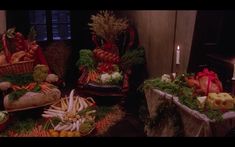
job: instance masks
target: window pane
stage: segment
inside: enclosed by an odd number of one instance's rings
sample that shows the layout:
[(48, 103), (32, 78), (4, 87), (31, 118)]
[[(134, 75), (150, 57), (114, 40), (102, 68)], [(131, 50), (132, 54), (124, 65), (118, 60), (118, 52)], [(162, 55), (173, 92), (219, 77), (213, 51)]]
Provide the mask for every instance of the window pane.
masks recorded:
[(30, 18), (30, 23), (33, 24), (46, 24), (46, 14), (45, 10), (34, 10), (29, 12)]
[(36, 39), (39, 41), (43, 41), (47, 40), (47, 26), (45, 25), (34, 25), (35, 29), (37, 33)]
[(60, 9), (60, 11), (56, 10), (53, 10), (52, 13), (52, 26), (53, 40), (60, 40), (71, 39), (71, 35), (70, 18), (70, 12), (65, 10), (61, 11)]
[(53, 24), (52, 28), (53, 34), (53, 40), (62, 40), (71, 39), (71, 29), (70, 24)]
[(70, 23), (70, 15), (69, 11), (64, 11), (66, 10), (62, 11), (58, 11), (54, 10), (52, 12), (52, 23)]

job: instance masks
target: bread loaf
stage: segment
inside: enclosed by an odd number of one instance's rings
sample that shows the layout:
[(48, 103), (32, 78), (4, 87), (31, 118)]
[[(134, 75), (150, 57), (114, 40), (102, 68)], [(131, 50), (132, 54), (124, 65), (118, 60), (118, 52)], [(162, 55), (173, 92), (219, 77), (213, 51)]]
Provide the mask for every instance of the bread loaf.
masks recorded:
[(49, 104), (55, 102), (60, 99), (61, 95), (60, 89), (54, 88), (52, 90), (45, 94), (44, 93), (32, 92), (28, 92), (17, 100), (12, 101), (10, 100), (9, 99), (9, 95), (6, 95), (4, 98), (4, 106), (7, 111), (15, 111), (24, 110), (28, 109), (35, 108)]

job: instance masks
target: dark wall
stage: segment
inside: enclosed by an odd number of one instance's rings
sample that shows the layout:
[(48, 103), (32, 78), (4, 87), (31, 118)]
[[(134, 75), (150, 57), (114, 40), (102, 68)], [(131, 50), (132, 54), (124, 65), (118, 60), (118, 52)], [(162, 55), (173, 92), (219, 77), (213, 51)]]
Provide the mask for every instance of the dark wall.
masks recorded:
[(219, 79), (221, 80), (223, 84), (224, 90), (231, 91), (231, 85), (232, 85), (231, 81), (233, 74), (233, 67), (235, 55), (235, 45), (234, 47), (235, 39), (234, 35), (235, 33), (235, 11), (198, 11), (196, 20), (191, 52), (188, 69), (188, 72), (197, 72), (201, 70), (206, 67), (214, 71), (218, 74)]
[(218, 43), (218, 50), (221, 52), (219, 53), (230, 55), (228, 54), (232, 54), (235, 55), (235, 45), (234, 47), (235, 39), (235, 11), (225, 11), (223, 15), (222, 26), (220, 34), (220, 39)]
[(206, 66), (207, 56), (207, 54), (214, 53), (219, 53), (223, 52), (223, 50), (222, 46), (225, 45), (221, 42), (221, 38), (225, 36), (221, 34), (227, 26), (224, 25), (225, 13), (225, 11), (198, 11), (196, 18), (194, 33), (193, 38), (191, 51), (188, 69), (188, 72), (195, 72)]
[(6, 11), (6, 18), (7, 28), (16, 27), (17, 31), (21, 32), (23, 35), (27, 35), (30, 29), (30, 27), (28, 11), (16, 10), (12, 10), (10, 11)]
[(77, 10), (75, 11), (71, 11), (71, 35), (72, 51), (71, 55), (69, 59), (69, 64), (66, 77), (67, 77), (66, 81), (68, 89), (69, 88), (71, 88), (75, 86), (79, 75), (78, 70), (78, 69), (76, 66), (76, 61), (78, 60), (79, 56), (79, 51), (82, 49), (92, 49), (95, 47), (93, 43), (91, 38), (91, 34), (89, 28), (88, 23), (90, 20), (91, 15), (96, 13), (96, 11), (81, 10)]

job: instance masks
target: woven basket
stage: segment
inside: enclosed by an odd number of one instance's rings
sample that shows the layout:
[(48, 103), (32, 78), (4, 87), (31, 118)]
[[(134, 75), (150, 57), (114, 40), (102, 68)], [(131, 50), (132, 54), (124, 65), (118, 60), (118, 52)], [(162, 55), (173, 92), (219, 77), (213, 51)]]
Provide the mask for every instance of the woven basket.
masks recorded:
[[(34, 64), (34, 59), (32, 59), (28, 61), (22, 61), (15, 63), (11, 63), (10, 60), (11, 56), (12, 58), (12, 54), (9, 49), (10, 44), (7, 41), (7, 32), (5, 32), (4, 34), (3, 32), (1, 39), (3, 46), (4, 55), (5, 55), (7, 60), (7, 64), (1, 65), (0, 66), (0, 76), (6, 75), (9, 74), (21, 74), (33, 72)], [(27, 47), (21, 50), (27, 52)], [(25, 42), (24, 38), (20, 38), (22, 39), (19, 41)], [(26, 45), (28, 46), (28, 44), (25, 44)], [(28, 41), (26, 42), (28, 43)]]
[(34, 64), (34, 60), (29, 60), (31, 61), (22, 61), (17, 63), (11, 64), (0, 65), (0, 76), (1, 76), (9, 74), (18, 74), (29, 73), (33, 72)]

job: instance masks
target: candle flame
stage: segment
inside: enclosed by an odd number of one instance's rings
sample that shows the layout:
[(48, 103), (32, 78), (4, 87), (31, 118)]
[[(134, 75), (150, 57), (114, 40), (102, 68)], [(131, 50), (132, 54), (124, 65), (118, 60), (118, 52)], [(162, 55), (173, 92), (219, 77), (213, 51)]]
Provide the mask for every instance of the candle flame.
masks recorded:
[(177, 47), (177, 50), (180, 50), (179, 44)]

